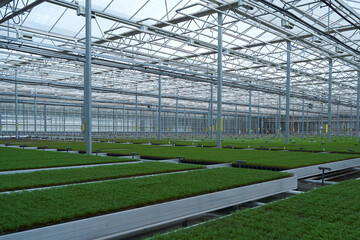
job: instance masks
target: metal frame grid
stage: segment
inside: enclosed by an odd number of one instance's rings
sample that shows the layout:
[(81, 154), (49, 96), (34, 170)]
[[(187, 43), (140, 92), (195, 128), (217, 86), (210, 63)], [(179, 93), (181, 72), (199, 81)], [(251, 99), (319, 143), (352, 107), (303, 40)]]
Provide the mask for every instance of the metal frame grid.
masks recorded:
[[(86, 55), (86, 26), (91, 25), (91, 84), (93, 101), (132, 103), (148, 106), (167, 106), (174, 108), (175, 100), (179, 108), (198, 108), (208, 112), (213, 103), (225, 112), (247, 112), (251, 116), (251, 107), (265, 115), (277, 116), (280, 96), (283, 107), (280, 115), (285, 115), (288, 122), (291, 110), (300, 119), (305, 105), (314, 104), (314, 109), (306, 109), (314, 119), (320, 113), (328, 116), (331, 125), (331, 105), (336, 104), (344, 115), (350, 115), (350, 110), (358, 105), (358, 76), (360, 61), (360, 10), (360, 3), (356, 0), (245, 0), (234, 1), (220, 0), (149, 0), (128, 2), (123, 0), (92, 0), (91, 14), (84, 1), (56, 0), (2, 0), (0, 4), (0, 94), (3, 99), (9, 98), (8, 93), (14, 93), (14, 84), (19, 92), (33, 98), (38, 94), (49, 100), (56, 97), (61, 101), (73, 102), (75, 98), (82, 98), (84, 90), (84, 68)], [(289, 121), (285, 126), (288, 135)], [(83, 16), (88, 16), (88, 25)], [(218, 63), (221, 58), (221, 71)], [(215, 92), (222, 92), (217, 97)]]

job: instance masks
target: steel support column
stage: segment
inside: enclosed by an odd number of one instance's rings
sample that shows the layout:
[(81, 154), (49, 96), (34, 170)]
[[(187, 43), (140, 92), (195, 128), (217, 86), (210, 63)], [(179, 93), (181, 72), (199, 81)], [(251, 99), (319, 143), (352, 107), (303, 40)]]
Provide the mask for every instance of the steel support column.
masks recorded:
[(86, 150), (86, 154), (92, 154), (92, 115), (91, 113), (92, 107), (91, 98), (92, 100), (91, 93), (92, 84), (91, 79), (91, 16), (91, 0), (86, 0), (86, 22), (85, 26), (86, 32), (85, 44), (86, 44), (85, 56), (84, 79), (84, 122), (85, 134)]
[[(178, 109), (178, 97), (176, 99), (176, 137), (180, 136), (179, 135), (178, 132), (179, 124)], [(178, 92), (177, 95), (178, 96)]]
[(2, 136), (2, 113), (1, 100), (0, 103), (0, 133)]
[(329, 73), (328, 88), (329, 86), (328, 93), (328, 116), (327, 131), (328, 129), (327, 136), (328, 140), (326, 141), (331, 142), (331, 128), (332, 130), (331, 121), (332, 115), (331, 111), (332, 107), (332, 63), (333, 65), (332, 60), (333, 59), (329, 59)]
[(306, 134), (308, 137), (309, 133), (309, 106), (307, 106), (307, 114), (306, 119), (307, 119)]
[(222, 77), (223, 79), (222, 72), (222, 53), (223, 49), (222, 42), (222, 21), (223, 21), (222, 17), (222, 13), (218, 13), (218, 46), (217, 77), (217, 148), (221, 148), (222, 146), (221, 126), (222, 108)]
[(113, 109), (112, 114), (112, 129), (113, 139), (115, 139), (115, 110), (113, 107), (112, 111)]
[[(339, 103), (337, 106), (337, 136), (339, 136), (340, 127), (339, 122)], [(351, 109), (352, 111), (352, 108)]]
[(123, 104), (123, 120), (122, 118), (123, 122), (123, 133), (125, 136), (125, 104)]
[(305, 110), (304, 97), (302, 100), (302, 128), (301, 126), (302, 133), (302, 137), (304, 137), (304, 108)]
[(321, 138), (323, 135), (323, 130), (322, 132), (323, 128), (322, 130), (323, 126), (323, 103), (321, 103), (321, 113), (319, 119), (320, 132)]
[[(351, 126), (350, 124), (351, 128), (351, 132), (350, 134), (352, 137), (353, 125), (353, 116), (352, 112), (353, 114), (353, 109), (351, 105), (350, 110), (350, 120)], [(338, 117), (339, 119), (339, 116)], [(339, 136), (339, 133), (338, 134)]]
[(44, 115), (43, 113), (44, 121), (44, 132), (46, 135), (47, 131), (47, 107), (45, 106), (47, 106), (45, 103), (44, 108)]
[(37, 98), (36, 93), (35, 91), (34, 100), (34, 131), (36, 135), (37, 129)]
[(281, 135), (281, 95), (279, 95), (279, 101), (278, 99), (279, 105), (279, 110), (278, 108), (279, 113), (278, 118), (278, 136), (280, 139)]
[(213, 83), (211, 83), (210, 86), (210, 137), (212, 140), (213, 136), (213, 127), (214, 123), (213, 118)]
[(159, 75), (158, 82), (158, 89), (159, 87), (158, 96), (158, 107), (159, 111), (158, 112), (158, 139), (161, 140), (161, 127), (162, 129), (161, 114), (161, 85), (162, 77), (163, 76)]
[(360, 69), (358, 70), (357, 79), (358, 77), (357, 82), (357, 105), (356, 126), (356, 141), (359, 141), (359, 119), (360, 111), (359, 113), (360, 103)]
[(235, 134), (237, 137), (238, 133), (238, 117), (237, 119), (238, 114), (237, 109), (237, 105), (235, 105)]
[(138, 130), (139, 126), (138, 121), (138, 99), (137, 88), (136, 90), (136, 94), (135, 98), (136, 96), (135, 103), (135, 117), (136, 133), (136, 139), (138, 136)]
[(251, 98), (252, 96), (252, 92), (253, 91), (249, 90), (249, 119), (248, 123), (249, 121), (248, 133), (249, 137), (251, 137), (252, 121), (252, 113), (251, 115), (252, 108), (251, 110), (252, 106)]
[[(18, 120), (18, 92), (17, 81), (15, 81), (15, 126), (16, 138), (17, 140), (19, 138), (18, 127), (19, 129), (18, 125), (19, 127)], [(16, 71), (15, 75), (16, 73), (15, 78), (17, 78), (17, 73)]]
[(66, 114), (66, 109), (64, 105), (63, 108), (63, 131), (65, 135), (66, 127), (66, 115), (65, 112)]
[(186, 128), (187, 123), (186, 114), (185, 106), (184, 108), (184, 119), (183, 117), (184, 125), (184, 130), (183, 130), (185, 134), (187, 131), (187, 126)]
[(289, 144), (289, 136), (290, 112), (290, 60), (291, 46), (291, 42), (289, 41), (287, 41), (287, 63), (286, 82), (286, 113), (285, 132), (285, 144)]
[(260, 109), (259, 105), (260, 107), (259, 99), (258, 97), (258, 102), (257, 117), (257, 134), (259, 137), (260, 133), (260, 114), (259, 116), (260, 112), (259, 114), (259, 107)]

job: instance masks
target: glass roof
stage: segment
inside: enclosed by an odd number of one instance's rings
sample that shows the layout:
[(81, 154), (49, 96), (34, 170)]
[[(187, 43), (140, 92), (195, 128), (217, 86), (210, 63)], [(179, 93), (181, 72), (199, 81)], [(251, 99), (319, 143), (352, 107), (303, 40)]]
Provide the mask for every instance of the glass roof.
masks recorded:
[[(214, 83), (216, 89), (218, 29), (218, 12), (223, 14), (222, 36), (224, 49), (223, 54), (224, 89), (223, 94), (224, 108), (230, 110), (247, 103), (249, 88), (256, 92), (252, 100), (268, 106), (277, 104), (279, 93), (284, 94), (286, 75), (287, 41), (291, 41), (291, 89), (294, 108), (300, 109), (301, 97), (313, 102), (321, 96), (325, 100), (328, 93), (329, 59), (333, 59), (332, 76), (334, 96), (341, 96), (341, 103), (346, 105), (355, 102), (357, 74), (360, 60), (360, 27), (360, 0), (276, 0), (272, 1), (260, 0), (233, 1), (209, 0), (139, 0), (130, 2), (123, 0), (92, 0), (93, 83), (94, 99), (115, 99), (121, 101), (127, 100), (137, 91), (142, 101), (156, 104), (157, 98), (159, 72), (163, 77), (162, 93), (166, 104), (173, 105), (177, 95), (195, 101), (185, 101), (184, 105), (207, 107), (210, 94), (210, 82)], [(45, 94), (80, 95), (83, 82), (83, 63), (85, 36), (85, 17), (76, 13), (84, 9), (85, 0), (74, 1), (70, 0), (25, 1), (15, 0), (0, 7), (0, 66), (3, 83), (0, 92), (13, 91), (12, 79), (15, 75), (23, 80), (20, 90)], [(72, 89), (68, 91), (58, 91), (58, 87)], [(33, 8), (25, 9), (33, 3)]]

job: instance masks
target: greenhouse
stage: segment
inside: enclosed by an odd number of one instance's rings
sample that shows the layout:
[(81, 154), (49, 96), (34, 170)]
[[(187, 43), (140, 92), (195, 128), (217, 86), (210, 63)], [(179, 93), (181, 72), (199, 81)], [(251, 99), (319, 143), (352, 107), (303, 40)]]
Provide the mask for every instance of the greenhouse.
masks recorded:
[(140, 239), (360, 239), (360, 234), (354, 220), (359, 218), (360, 156), (360, 0), (135, 0), (0, 0), (0, 240), (15, 239)]

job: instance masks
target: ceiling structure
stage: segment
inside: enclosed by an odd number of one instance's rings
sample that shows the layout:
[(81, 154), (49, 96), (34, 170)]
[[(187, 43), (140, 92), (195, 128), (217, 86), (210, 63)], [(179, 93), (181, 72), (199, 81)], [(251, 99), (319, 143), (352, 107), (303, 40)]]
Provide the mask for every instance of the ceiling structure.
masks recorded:
[[(241, 111), (248, 111), (249, 88), (252, 90), (252, 104), (261, 106), (264, 113), (275, 113), (279, 94), (285, 96), (287, 43), (291, 41), (291, 65), (290, 70), (291, 108), (301, 110), (302, 98), (314, 103), (316, 112), (321, 101), (326, 103), (328, 95), (329, 59), (332, 59), (332, 87), (333, 103), (348, 106), (356, 106), (357, 81), (360, 62), (360, 2), (353, 0), (251, 0), (241, 1), (219, 0), (139, 0), (135, 1), (117, 0), (92, 0), (92, 70), (93, 100), (134, 102), (136, 93), (141, 104), (157, 104), (159, 74), (162, 76), (162, 104), (175, 106), (175, 98), (179, 98), (180, 106), (208, 108), (211, 84), (214, 84), (214, 104), (216, 100), (217, 48), (218, 34), (217, 13), (223, 13), (223, 104), (224, 111), (237, 109)], [(67, 97), (72, 98), (81, 98), (83, 94), (85, 42), (85, 19), (83, 15), (85, 1), (55, 0), (2, 0), (0, 6), (0, 92), (14, 92), (14, 82), (18, 83), (18, 93)]]

